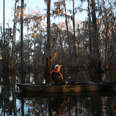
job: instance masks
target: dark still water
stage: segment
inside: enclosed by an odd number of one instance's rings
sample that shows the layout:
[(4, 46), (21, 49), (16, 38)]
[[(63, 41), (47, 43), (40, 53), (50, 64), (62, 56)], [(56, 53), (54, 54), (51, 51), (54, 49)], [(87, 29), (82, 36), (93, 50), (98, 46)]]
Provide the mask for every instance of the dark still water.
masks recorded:
[(111, 93), (93, 94), (89, 95), (86, 93), (83, 95), (78, 95), (78, 94), (70, 96), (68, 95), (34, 95), (32, 94), (28, 95), (20, 94), (16, 94), (12, 88), (0, 86), (0, 116), (116, 116), (116, 95), (115, 93)]

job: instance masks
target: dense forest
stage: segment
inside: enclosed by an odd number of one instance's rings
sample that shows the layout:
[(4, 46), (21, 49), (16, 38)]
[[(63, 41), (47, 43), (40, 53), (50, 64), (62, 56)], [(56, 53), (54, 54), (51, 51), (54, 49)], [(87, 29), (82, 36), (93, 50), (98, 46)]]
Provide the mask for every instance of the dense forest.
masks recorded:
[[(44, 13), (39, 11), (35, 12), (31, 12), (30, 14), (25, 13), (27, 3), (23, 0), (15, 0), (14, 11), (13, 26), (9, 28), (4, 26), (5, 21), (3, 22), (3, 26), (0, 32), (0, 64), (1, 62), (0, 69), (0, 74), (1, 80), (14, 80), (16, 75), (21, 78), (22, 82), (29, 78), (33, 75), (35, 81), (38, 80), (40, 84), (43, 78), (47, 79), (50, 71), (55, 64), (59, 64), (63, 65), (66, 75), (73, 71), (77, 72), (81, 72), (85, 71), (89, 76), (91, 80), (97, 81), (101, 81), (101, 78), (96, 78), (96, 75), (100, 73), (100, 74), (112, 70), (116, 72), (116, 61), (115, 63), (116, 55), (116, 9), (115, 11), (116, 5), (116, 0), (55, 0), (45, 0), (46, 8)], [(85, 11), (87, 16), (85, 20), (77, 23), (78, 17), (76, 17), (77, 14)], [(58, 19), (63, 19), (58, 22), (52, 21)], [(68, 4), (72, 5), (70, 8), (66, 5)], [(84, 3), (85, 7), (82, 7)], [(5, 78), (2, 78), (4, 74)], [(4, 20), (6, 19), (3, 17)]]

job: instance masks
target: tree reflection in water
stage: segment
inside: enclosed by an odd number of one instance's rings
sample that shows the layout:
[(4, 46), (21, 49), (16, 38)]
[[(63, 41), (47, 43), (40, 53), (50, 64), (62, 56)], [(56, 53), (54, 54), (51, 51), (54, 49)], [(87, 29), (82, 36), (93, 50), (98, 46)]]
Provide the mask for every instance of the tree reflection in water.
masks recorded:
[[(108, 95), (102, 96), (98, 95), (88, 96), (62, 96), (58, 95), (56, 96), (52, 96), (44, 97), (46, 96), (35, 98), (23, 98), (24, 102), (24, 113), (25, 115), (36, 116), (70, 116), (75, 116), (79, 115), (84, 116), (106, 116), (106, 115), (110, 116), (114, 116), (116, 115), (115, 110), (116, 104), (116, 100), (115, 96), (106, 96)], [(22, 100), (21, 98), (20, 100)]]
[(65, 95), (49, 95), (37, 96), (32, 95), (30, 96), (26, 95), (24, 96), (23, 94), (17, 95), (12, 91), (14, 90), (8, 87), (2, 87), (2, 91), (0, 94), (0, 116), (116, 116), (116, 100), (115, 93), (106, 93), (101, 95), (99, 94), (91, 95), (85, 94), (87, 95), (71, 95), (73, 96)]

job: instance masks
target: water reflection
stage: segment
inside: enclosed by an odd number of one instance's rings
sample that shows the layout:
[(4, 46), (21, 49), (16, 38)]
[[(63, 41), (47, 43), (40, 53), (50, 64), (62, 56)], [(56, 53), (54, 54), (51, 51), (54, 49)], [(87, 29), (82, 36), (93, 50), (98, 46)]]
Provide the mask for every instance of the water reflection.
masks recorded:
[[(91, 94), (86, 94), (88, 93), (77, 95), (43, 95), (41, 96), (36, 94), (28, 95), (24, 95), (24, 93), (19, 94), (15, 93), (15, 80), (10, 80), (12, 81), (8, 82), (7, 81), (1, 85), (0, 86), (0, 116), (116, 116), (116, 93), (105, 93), (99, 94), (101, 93)], [(110, 73), (106, 73), (103, 78), (104, 79), (108, 78), (110, 74), (111, 76), (111, 80), (114, 80), (115, 74), (116, 73), (112, 73), (112, 75)], [(83, 78), (79, 78), (77, 79), (79, 80), (83, 79), (82, 80), (86, 77), (88, 81), (89, 77), (86, 76), (87, 74), (83, 72)], [(72, 73), (72, 79), (76, 80), (75, 79), (74, 77), (77, 77), (77, 73)], [(78, 73), (78, 78), (79, 76), (81, 77), (82, 74)]]
[(14, 93), (13, 89), (9, 88), (3, 87), (0, 96), (0, 116), (116, 116), (116, 100), (115, 93), (105, 93), (101, 95), (102, 94), (95, 94), (89, 95), (85, 93), (84, 95), (71, 95), (73, 96), (65, 95), (44, 95), (40, 96), (36, 95), (30, 95), (18, 94)]
[[(110, 96), (106, 94), (105, 96), (98, 95), (88, 96), (89, 95), (85, 96), (62, 96), (58, 95), (56, 96), (52, 96), (44, 97), (46, 96), (40, 97), (26, 98), (26, 97), (18, 99), (19, 101), (18, 105), (19, 104), (21, 110), (21, 106), (23, 106), (23, 111), (24, 111), (22, 115), (36, 116), (40, 115), (38, 116), (78, 116), (76, 115), (83, 116), (115, 116), (116, 114), (116, 97), (114, 96)], [(20, 113), (22, 113), (21, 111)]]
[(2, 86), (0, 84), (0, 95), (2, 91)]

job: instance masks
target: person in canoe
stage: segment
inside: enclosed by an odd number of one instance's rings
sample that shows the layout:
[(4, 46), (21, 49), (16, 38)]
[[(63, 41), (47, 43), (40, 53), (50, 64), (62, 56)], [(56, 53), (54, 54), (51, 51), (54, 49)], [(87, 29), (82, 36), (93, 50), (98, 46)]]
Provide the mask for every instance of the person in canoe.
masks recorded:
[(64, 78), (62, 70), (62, 65), (57, 64), (57, 66), (56, 64), (52, 70), (51, 69), (50, 76), (50, 80), (52, 80), (56, 85), (61, 84), (65, 83), (64, 82)]

